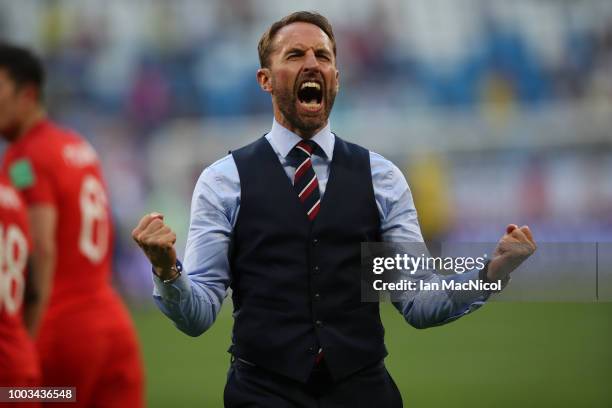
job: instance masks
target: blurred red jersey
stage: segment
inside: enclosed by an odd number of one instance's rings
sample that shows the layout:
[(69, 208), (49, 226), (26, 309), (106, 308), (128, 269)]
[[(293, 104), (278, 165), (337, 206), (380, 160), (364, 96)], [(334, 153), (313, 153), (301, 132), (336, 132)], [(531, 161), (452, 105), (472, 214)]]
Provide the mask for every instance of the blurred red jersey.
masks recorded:
[(26, 270), (30, 245), (27, 223), (27, 214), (23, 203), (17, 192), (4, 177), (0, 176), (0, 386), (19, 385), (23, 386), (35, 383), (39, 375), (38, 361), (31, 341), (23, 323), (23, 303), (26, 280)]
[(110, 208), (105, 183), (97, 155), (88, 142), (75, 133), (61, 128), (46, 120), (37, 124), (7, 149), (2, 169), (10, 178), (11, 183), (19, 190), (27, 206), (46, 205), (54, 207), (57, 214), (56, 238), (56, 261), (50, 300), (42, 320), (36, 344), (41, 362), (42, 386), (77, 386), (77, 403), (71, 407), (91, 406), (142, 407), (143, 377), (138, 344), (129, 315), (110, 283), (111, 273), (112, 232)]
[(110, 275), (112, 234), (106, 189), (97, 155), (91, 146), (77, 134), (57, 127), (51, 121), (42, 121), (7, 149), (3, 166), (4, 173), (9, 175), (12, 183), (21, 193), (27, 205), (47, 204), (56, 208), (58, 214), (56, 236), (57, 258), (52, 293), (46, 316), (51, 319), (56, 312), (61, 313), (62, 304), (77, 301), (76, 297), (84, 296), (89, 298), (96, 293), (107, 289)]

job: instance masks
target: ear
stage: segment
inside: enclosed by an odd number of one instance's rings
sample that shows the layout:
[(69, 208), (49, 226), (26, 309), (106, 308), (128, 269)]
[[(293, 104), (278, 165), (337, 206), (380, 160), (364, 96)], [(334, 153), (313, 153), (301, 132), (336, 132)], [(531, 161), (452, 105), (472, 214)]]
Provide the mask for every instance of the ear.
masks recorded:
[(339, 71), (340, 70), (336, 69), (336, 75), (335, 73), (336, 81), (336, 92), (338, 92), (340, 87), (340, 83), (339, 78), (340, 76)]
[(29, 85), (25, 85), (21, 88), (19, 92), (21, 96), (27, 100), (32, 103), (38, 103), (39, 99), (40, 92), (38, 88), (31, 84), (27, 84)]
[(258, 83), (263, 91), (271, 93), (272, 92), (272, 88), (271, 73), (269, 68), (261, 68), (257, 70), (257, 74), (256, 75)]

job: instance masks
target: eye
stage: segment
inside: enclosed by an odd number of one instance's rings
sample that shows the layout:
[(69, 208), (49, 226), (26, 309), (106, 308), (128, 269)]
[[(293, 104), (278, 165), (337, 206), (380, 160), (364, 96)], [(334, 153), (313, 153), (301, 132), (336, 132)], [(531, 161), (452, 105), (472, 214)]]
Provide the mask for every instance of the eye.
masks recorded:
[(323, 54), (318, 54), (317, 56), (318, 58), (323, 60), (325, 61), (329, 61), (331, 60), (329, 55), (325, 53), (321, 53)]
[(295, 59), (300, 57), (303, 53), (302, 53), (298, 51), (293, 51), (288, 53), (286, 58), (289, 59)]

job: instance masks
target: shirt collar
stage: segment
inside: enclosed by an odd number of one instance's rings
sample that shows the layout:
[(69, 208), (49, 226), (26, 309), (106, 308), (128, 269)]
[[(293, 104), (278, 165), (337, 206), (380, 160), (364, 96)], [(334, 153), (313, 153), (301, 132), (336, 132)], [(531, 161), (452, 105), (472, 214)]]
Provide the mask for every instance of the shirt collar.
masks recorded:
[[(302, 140), (302, 138), (284, 127), (275, 120), (274, 118), (272, 127), (269, 133), (269, 140), (275, 150), (277, 150), (284, 159), (298, 142)], [(311, 138), (323, 151), (328, 159), (332, 159), (335, 137), (330, 129), (330, 124), (328, 120), (327, 125)]]

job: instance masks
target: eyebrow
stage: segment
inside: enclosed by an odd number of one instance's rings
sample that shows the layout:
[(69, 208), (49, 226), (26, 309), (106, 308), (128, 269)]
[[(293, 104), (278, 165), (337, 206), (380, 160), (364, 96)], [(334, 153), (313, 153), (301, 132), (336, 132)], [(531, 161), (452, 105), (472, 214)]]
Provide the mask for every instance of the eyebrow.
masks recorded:
[[(311, 48), (301, 44), (296, 44), (283, 53), (286, 54), (284, 55), (294, 52), (304, 52), (306, 48)], [(314, 47), (314, 52), (320, 54), (320, 53), (324, 53), (330, 55), (331, 55), (331, 52), (321, 45)]]

